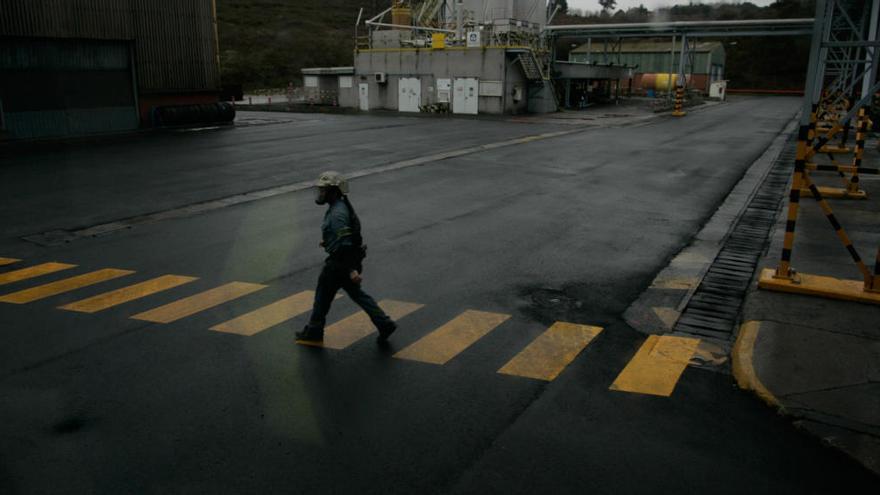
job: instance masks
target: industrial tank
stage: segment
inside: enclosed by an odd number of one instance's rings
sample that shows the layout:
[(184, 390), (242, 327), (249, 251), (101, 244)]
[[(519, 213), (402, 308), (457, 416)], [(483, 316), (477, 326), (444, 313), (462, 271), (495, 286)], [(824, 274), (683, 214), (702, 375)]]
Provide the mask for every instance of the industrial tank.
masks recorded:
[[(679, 78), (679, 74), (659, 73), (645, 73), (641, 79), (641, 87), (646, 90), (653, 90), (659, 92), (666, 92), (676, 88), (678, 84)], [(690, 76), (686, 76), (685, 82), (690, 82)]]
[(469, 18), (480, 24), (491, 23), (496, 20), (513, 19), (520, 21), (526, 21), (543, 27), (547, 22), (546, 0), (461, 0), (460, 5), (467, 13)]

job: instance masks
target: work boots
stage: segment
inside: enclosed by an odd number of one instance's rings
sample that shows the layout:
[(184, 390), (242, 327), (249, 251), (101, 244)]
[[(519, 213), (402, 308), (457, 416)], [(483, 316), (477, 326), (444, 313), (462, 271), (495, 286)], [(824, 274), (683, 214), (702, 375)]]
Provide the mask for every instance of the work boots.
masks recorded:
[(315, 342), (319, 342), (323, 341), (324, 335), (323, 329), (319, 330), (313, 328), (306, 325), (304, 329), (295, 333), (296, 338), (298, 341)]
[(390, 335), (397, 329), (397, 324), (392, 321), (387, 326), (378, 329), (379, 333), (377, 340), (380, 344), (386, 342)]

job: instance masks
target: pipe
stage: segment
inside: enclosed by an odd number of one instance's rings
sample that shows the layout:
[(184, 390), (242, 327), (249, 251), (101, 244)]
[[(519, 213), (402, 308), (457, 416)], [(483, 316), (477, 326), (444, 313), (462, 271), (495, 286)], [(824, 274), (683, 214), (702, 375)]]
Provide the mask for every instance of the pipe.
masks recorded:
[(571, 29), (584, 30), (632, 29), (654, 29), (694, 27), (733, 27), (763, 25), (772, 26), (812, 26), (815, 20), (811, 18), (799, 18), (797, 19), (740, 20), (732, 21), (681, 21), (646, 23), (589, 24), (547, 26), (546, 29), (552, 31), (562, 31)]
[(371, 24), (369, 23), (377, 22), (377, 19), (384, 17), (384, 15), (391, 11), (393, 7), (393, 4), (392, 6), (383, 11), (367, 21), (366, 20), (366, 24)]
[(457, 42), (460, 43), (463, 38), (463, 16), (462, 7), (463, 5), (461, 0), (456, 0), (454, 1), (456, 20), (456, 32)]
[(548, 19), (546, 23), (546, 25), (550, 25), (555, 17), (556, 15), (559, 11), (561, 7), (557, 5), (552, 13)]
[(370, 26), (385, 27), (389, 27), (403, 29), (410, 29), (418, 31), (441, 32), (446, 33), (455, 34), (455, 31), (445, 29), (416, 26), (399, 25), (395, 24), (378, 22), (366, 21), (366, 24)]

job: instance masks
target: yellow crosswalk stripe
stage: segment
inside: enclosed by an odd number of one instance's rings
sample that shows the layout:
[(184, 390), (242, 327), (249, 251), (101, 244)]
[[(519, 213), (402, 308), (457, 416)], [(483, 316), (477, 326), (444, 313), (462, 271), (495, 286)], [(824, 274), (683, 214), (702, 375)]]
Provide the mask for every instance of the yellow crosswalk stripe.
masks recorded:
[(0, 297), (0, 302), (16, 304), (23, 304), (46, 298), (117, 278), (135, 273), (135, 271), (114, 269), (103, 269), (92, 272), (8, 294)]
[(426, 336), (395, 354), (394, 357), (404, 359), (436, 364), (444, 364), (508, 319), (510, 315), (468, 310)]
[(583, 325), (561, 322), (557, 322), (546, 331), (500, 369), (498, 373), (550, 381), (554, 380), (601, 331), (601, 327)]
[(305, 291), (290, 296), (238, 317), (209, 328), (215, 331), (248, 336), (254, 335), (266, 329), (284, 322), (302, 314), (310, 310), (314, 299), (314, 291)]
[(265, 288), (265, 285), (241, 282), (232, 282), (203, 292), (130, 317), (134, 319), (159, 323), (169, 323), (192, 315)]
[(617, 378), (610, 388), (614, 390), (667, 397), (671, 395), (681, 375), (695, 352), (700, 340), (694, 338), (652, 335), (647, 339)]
[(12, 264), (21, 261), (20, 259), (0, 257), (0, 266), (4, 266)]
[(53, 262), (51, 262), (0, 274), (0, 285), (4, 285), (44, 275), (76, 267), (77, 265)]
[(166, 290), (197, 280), (196, 276), (192, 277), (173, 275), (164, 275), (159, 277), (116, 290), (101, 294), (65, 305), (58, 307), (60, 309), (85, 313), (94, 313)]
[[(363, 338), (368, 336), (376, 331), (374, 326), (366, 313), (362, 311), (325, 328), (324, 342), (315, 342), (297, 341), (301, 344), (339, 350), (343, 349)], [(383, 300), (377, 304), (395, 321), (425, 306), (421, 304), (390, 300)]]

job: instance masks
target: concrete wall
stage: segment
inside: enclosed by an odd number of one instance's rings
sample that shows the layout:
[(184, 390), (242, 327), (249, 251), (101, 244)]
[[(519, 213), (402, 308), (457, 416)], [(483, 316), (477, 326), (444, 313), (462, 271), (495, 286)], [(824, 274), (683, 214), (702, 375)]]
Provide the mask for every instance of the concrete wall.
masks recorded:
[[(520, 114), (528, 112), (528, 106), (529, 82), (526, 78), (522, 69), (514, 56), (508, 55), (508, 63), (506, 69), (506, 79), (507, 83), (505, 89), (504, 103), (505, 105), (505, 113), (510, 114)], [(514, 100), (514, 92), (519, 87), (522, 97), (518, 102)]]
[[(526, 81), (521, 69), (503, 49), (472, 49), (457, 48), (443, 50), (417, 49), (385, 50), (365, 50), (356, 54), (354, 86), (350, 91), (340, 90), (340, 106), (358, 107), (358, 83), (369, 83), (370, 109), (398, 110), (398, 84), (401, 77), (418, 77), (421, 83), (421, 105), (430, 105), (438, 102), (437, 79), (476, 78), (482, 81), (501, 81), (503, 90), (502, 96), (479, 96), (479, 113), (501, 114), (506, 113), (520, 113), (526, 110)], [(514, 102), (512, 97), (515, 86), (523, 86), (523, 101)], [(380, 84), (375, 81), (374, 73), (386, 73), (388, 83)]]
[(352, 88), (345, 88), (339, 87), (338, 103), (340, 107), (358, 108), (358, 85), (360, 81), (356, 75), (351, 75), (352, 84)]

